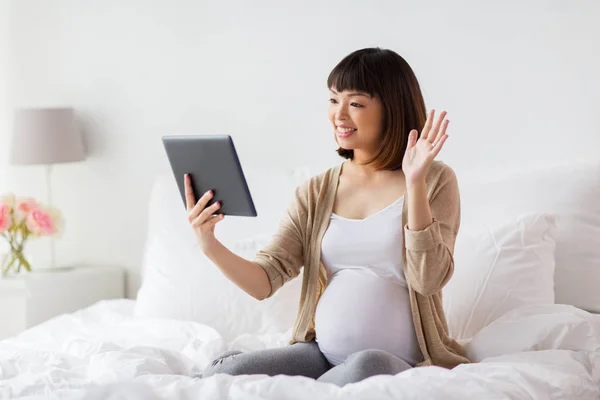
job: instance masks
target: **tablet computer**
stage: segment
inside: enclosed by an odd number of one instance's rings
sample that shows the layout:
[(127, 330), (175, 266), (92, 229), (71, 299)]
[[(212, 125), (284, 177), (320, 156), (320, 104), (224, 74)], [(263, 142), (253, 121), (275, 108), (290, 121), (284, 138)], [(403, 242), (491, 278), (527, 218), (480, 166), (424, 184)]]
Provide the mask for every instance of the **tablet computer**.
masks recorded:
[(227, 135), (170, 135), (162, 137), (162, 142), (179, 189), (184, 206), (186, 206), (185, 188), (184, 177), (186, 173), (190, 175), (193, 190), (196, 202), (207, 190), (212, 190), (214, 195), (208, 203), (207, 207), (218, 201), (222, 204), (215, 214), (242, 216), (257, 216), (257, 212), (231, 137)]

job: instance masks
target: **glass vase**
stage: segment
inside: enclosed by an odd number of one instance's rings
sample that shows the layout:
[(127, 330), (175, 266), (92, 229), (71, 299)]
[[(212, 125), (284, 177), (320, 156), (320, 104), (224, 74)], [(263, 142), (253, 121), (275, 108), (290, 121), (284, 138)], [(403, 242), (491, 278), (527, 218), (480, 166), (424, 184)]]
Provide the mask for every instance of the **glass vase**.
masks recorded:
[(10, 251), (3, 256), (2, 265), (2, 276), (5, 277), (11, 275), (17, 275), (24, 270), (31, 272), (31, 267), (23, 252), (23, 243), (15, 246), (10, 246)]

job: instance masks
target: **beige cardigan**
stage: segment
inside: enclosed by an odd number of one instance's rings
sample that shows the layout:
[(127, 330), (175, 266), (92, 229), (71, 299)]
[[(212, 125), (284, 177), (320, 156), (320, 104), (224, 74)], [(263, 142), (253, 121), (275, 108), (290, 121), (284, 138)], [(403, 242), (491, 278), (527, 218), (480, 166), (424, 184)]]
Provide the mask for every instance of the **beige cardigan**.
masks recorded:
[[(442, 305), (442, 295), (441, 290), (453, 274), (453, 249), (460, 222), (460, 199), (456, 177), (452, 169), (440, 161), (433, 161), (426, 179), (428, 197), (434, 222), (422, 231), (411, 231), (407, 229), (407, 201), (403, 207), (403, 224), (404, 228), (403, 249), (404, 270), (409, 289), (413, 319), (419, 345), (425, 360), (419, 366), (431, 365), (452, 368), (459, 364), (469, 362), (462, 347), (448, 335), (447, 323)], [(314, 317), (317, 303), (327, 284), (326, 270), (321, 261), (321, 242), (330, 220), (341, 169), (340, 164), (309, 180), (297, 188), (295, 198), (281, 222), (270, 243), (256, 255), (255, 261), (266, 271), (271, 283), (271, 296), (285, 283), (299, 274), (303, 265), (304, 271), (299, 308), (290, 343), (311, 341), (315, 338)]]

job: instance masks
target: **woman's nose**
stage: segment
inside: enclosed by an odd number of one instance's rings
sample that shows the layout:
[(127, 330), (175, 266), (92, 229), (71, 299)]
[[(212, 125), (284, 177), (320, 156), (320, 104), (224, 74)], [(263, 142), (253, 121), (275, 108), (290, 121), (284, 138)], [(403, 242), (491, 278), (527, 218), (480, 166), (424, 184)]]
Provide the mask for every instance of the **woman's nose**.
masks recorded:
[(340, 106), (337, 111), (336, 116), (337, 120), (345, 120), (347, 117), (347, 111), (345, 107), (344, 106)]

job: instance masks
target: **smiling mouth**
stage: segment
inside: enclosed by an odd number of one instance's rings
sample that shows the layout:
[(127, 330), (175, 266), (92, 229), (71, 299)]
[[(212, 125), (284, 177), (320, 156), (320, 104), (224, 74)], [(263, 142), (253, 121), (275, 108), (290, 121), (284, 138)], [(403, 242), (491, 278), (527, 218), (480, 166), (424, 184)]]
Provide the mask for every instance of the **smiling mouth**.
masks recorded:
[(355, 128), (343, 128), (337, 127), (336, 133), (339, 138), (346, 138), (352, 135), (357, 129)]

